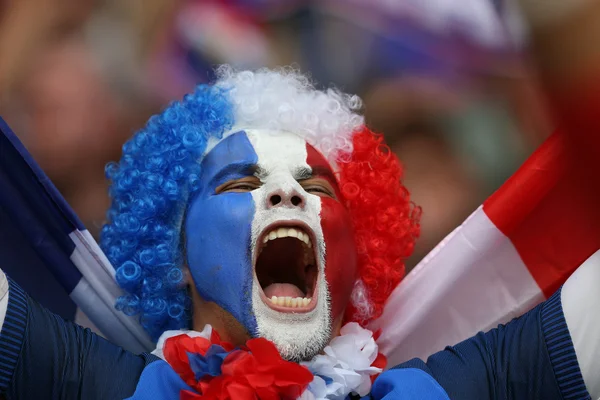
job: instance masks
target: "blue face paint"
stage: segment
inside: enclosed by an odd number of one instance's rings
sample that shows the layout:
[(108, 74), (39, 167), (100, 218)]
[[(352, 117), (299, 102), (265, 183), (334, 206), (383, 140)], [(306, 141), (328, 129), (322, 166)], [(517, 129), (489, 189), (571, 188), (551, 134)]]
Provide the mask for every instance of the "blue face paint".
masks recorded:
[(200, 188), (188, 207), (185, 223), (187, 262), (198, 292), (205, 300), (214, 302), (233, 315), (252, 334), (256, 329), (256, 322), (252, 312), (251, 295), (253, 276), (251, 256), (251, 225), (256, 210), (251, 193), (229, 193), (215, 194), (215, 189), (220, 185), (230, 180), (252, 175), (252, 168), (257, 164), (257, 156), (245, 132), (238, 132), (221, 141), (215, 148), (206, 155), (201, 164)]

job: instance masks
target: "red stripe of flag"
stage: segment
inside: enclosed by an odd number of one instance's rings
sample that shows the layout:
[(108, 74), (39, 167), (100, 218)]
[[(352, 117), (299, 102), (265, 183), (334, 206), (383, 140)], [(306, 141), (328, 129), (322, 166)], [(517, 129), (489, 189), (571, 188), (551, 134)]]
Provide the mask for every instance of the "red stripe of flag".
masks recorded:
[(596, 188), (586, 176), (589, 171), (577, 158), (576, 153), (568, 150), (564, 136), (555, 132), (501, 188), (484, 203), (484, 211), (500, 231), (510, 239), (520, 256), (546, 297), (552, 295), (565, 281), (577, 267), (600, 248), (600, 203)]

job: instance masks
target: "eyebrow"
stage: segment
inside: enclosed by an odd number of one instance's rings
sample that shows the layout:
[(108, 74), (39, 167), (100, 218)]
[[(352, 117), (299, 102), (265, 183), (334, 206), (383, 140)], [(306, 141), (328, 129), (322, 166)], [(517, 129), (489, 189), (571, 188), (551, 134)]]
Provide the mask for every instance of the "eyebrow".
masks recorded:
[(318, 176), (323, 177), (329, 180), (333, 183), (337, 183), (337, 180), (331, 169), (324, 166), (319, 166), (317, 165), (312, 168), (300, 167), (296, 169), (294, 175), (296, 179), (300, 181), (309, 179), (313, 177)]
[(227, 165), (221, 169), (212, 177), (211, 182), (220, 182), (227, 179), (234, 179), (233, 176), (253, 176), (259, 172), (259, 168), (256, 164), (252, 163), (240, 162), (242, 163), (233, 163)]

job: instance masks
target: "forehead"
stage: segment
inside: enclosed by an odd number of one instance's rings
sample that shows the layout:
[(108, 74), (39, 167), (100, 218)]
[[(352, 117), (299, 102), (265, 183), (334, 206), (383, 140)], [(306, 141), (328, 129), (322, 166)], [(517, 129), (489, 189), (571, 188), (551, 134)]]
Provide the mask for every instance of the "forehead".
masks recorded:
[(247, 129), (245, 132), (257, 156), (257, 164), (263, 168), (267, 169), (276, 168), (287, 168), (308, 167), (307, 158), (307, 144), (305, 140), (298, 136), (288, 132), (276, 131)]
[(275, 169), (287, 169), (291, 171), (300, 168), (306, 168), (332, 171), (330, 164), (316, 149), (300, 137), (290, 132), (252, 129), (247, 129), (230, 134), (219, 142), (207, 153), (202, 162), (204, 167), (223, 168), (231, 164), (242, 164), (255, 165), (261, 169), (268, 171)]

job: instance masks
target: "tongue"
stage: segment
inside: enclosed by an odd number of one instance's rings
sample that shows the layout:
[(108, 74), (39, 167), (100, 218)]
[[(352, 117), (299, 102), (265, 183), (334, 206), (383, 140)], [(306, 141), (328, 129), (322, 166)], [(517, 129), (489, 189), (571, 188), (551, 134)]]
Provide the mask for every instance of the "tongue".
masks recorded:
[(287, 283), (274, 283), (265, 288), (264, 291), (266, 297), (270, 298), (274, 296), (281, 297), (294, 297), (292, 298), (300, 297), (304, 297), (304, 293), (295, 285)]

